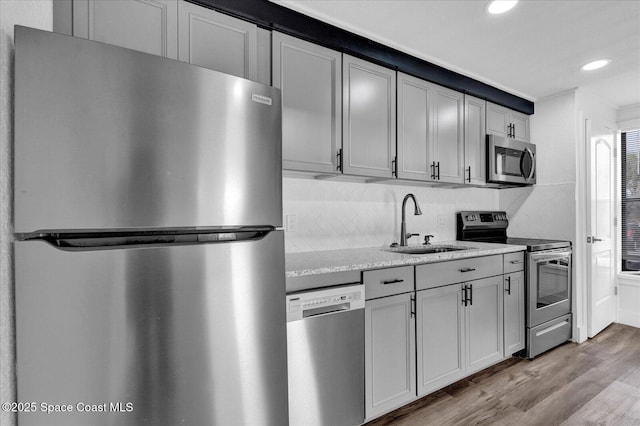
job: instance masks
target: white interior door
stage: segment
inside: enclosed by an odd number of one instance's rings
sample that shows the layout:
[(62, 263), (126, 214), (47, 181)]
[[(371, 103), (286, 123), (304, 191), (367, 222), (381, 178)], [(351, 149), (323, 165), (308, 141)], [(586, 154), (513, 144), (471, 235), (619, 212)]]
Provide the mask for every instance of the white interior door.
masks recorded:
[(585, 133), (588, 146), (589, 205), (587, 227), (587, 244), (590, 263), (588, 274), (588, 287), (587, 291), (589, 307), (588, 320), (588, 337), (593, 337), (614, 321), (616, 317), (615, 282), (614, 274), (615, 270), (614, 209), (615, 198), (614, 193), (615, 160), (614, 155), (615, 133), (613, 129), (588, 119), (586, 123)]

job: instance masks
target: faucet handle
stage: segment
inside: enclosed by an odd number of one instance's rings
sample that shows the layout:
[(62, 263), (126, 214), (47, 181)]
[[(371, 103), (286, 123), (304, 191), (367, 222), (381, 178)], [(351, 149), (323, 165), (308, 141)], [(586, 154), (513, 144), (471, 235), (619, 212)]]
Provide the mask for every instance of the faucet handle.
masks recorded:
[(407, 240), (414, 236), (418, 236), (418, 238), (420, 234), (418, 233), (408, 233), (407, 232), (406, 237)]
[(434, 237), (433, 235), (426, 235), (425, 234), (424, 239), (423, 245), (429, 245), (430, 243), (430, 239)]

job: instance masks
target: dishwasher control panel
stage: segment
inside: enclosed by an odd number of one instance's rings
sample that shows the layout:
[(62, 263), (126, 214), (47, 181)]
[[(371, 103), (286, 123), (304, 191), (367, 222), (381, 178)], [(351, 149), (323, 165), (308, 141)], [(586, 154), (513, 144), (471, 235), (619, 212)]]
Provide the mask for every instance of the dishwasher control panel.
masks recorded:
[(364, 294), (365, 285), (351, 285), (298, 293), (286, 296), (287, 315), (287, 322), (296, 321), (311, 317), (323, 315), (335, 314), (346, 311), (364, 308), (365, 295)]

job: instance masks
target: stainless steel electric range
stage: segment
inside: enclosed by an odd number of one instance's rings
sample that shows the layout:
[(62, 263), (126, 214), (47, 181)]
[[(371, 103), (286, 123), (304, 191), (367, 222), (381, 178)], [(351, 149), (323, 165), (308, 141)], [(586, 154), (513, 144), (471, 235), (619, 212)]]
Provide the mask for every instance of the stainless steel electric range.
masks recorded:
[(570, 339), (572, 335), (571, 289), (572, 285), (572, 249), (569, 241), (528, 238), (516, 238), (507, 236), (508, 218), (505, 211), (462, 211), (457, 213), (457, 240), (510, 244), (527, 246), (525, 269), (526, 299), (526, 347), (522, 354), (530, 359)]

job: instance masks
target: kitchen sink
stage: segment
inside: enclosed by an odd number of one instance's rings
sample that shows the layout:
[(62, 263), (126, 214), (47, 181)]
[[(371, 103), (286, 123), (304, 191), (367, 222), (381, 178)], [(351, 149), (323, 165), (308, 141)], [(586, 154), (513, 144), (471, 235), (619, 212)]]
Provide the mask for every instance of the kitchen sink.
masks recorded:
[(406, 254), (427, 254), (449, 252), (454, 251), (467, 250), (471, 247), (456, 246), (440, 245), (424, 245), (422, 246), (399, 246), (391, 247), (385, 250), (390, 252), (394, 252)]

